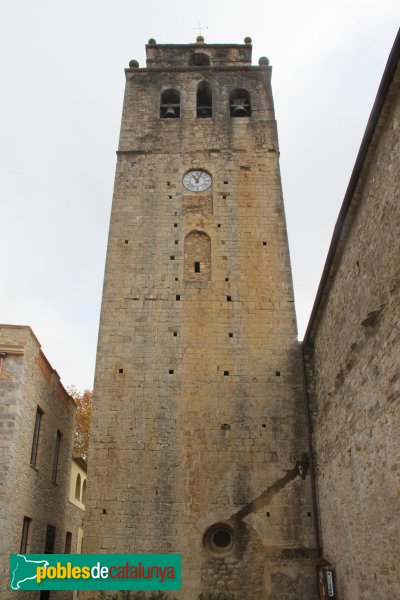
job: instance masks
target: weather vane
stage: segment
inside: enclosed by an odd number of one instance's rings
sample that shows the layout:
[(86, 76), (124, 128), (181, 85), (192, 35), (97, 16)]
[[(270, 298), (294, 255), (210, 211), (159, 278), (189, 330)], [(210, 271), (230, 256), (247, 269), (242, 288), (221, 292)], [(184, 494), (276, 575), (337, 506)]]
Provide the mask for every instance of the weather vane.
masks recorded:
[(198, 30), (199, 31), (199, 35), (203, 36), (202, 31), (204, 29), (208, 29), (208, 27), (206, 26), (201, 26), (200, 22), (198, 22), (198, 26), (193, 28), (194, 30)]

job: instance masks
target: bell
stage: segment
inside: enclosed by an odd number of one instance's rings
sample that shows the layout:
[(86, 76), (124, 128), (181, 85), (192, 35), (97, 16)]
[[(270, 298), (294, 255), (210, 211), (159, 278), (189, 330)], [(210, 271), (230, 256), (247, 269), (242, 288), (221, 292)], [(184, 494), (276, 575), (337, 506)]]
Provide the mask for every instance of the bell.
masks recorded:
[(208, 117), (212, 116), (212, 110), (211, 106), (198, 106), (197, 111), (197, 116), (200, 117)]
[(175, 110), (172, 105), (170, 103), (164, 114), (164, 118), (176, 118), (177, 116)]
[(231, 108), (231, 116), (236, 117), (245, 117), (249, 116), (249, 112), (247, 108), (245, 106), (241, 105), (232, 105)]

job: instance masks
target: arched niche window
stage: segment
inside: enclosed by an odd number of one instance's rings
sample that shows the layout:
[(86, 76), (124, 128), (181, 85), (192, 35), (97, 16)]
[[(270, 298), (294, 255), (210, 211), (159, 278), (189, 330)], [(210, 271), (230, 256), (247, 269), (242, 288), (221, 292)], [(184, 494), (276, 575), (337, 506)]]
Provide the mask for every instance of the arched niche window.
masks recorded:
[(205, 232), (193, 231), (186, 236), (184, 243), (184, 274), (185, 280), (198, 281), (206, 281), (211, 279), (211, 241), (209, 237)]
[(160, 114), (160, 118), (180, 118), (180, 94), (178, 90), (172, 89), (166, 89), (161, 93)]
[(196, 104), (197, 108), (197, 112), (196, 113), (198, 118), (203, 118), (212, 117), (212, 92), (210, 84), (206, 81), (203, 81), (198, 84), (197, 89), (197, 100)]
[(251, 110), (250, 95), (248, 91), (244, 89), (236, 89), (231, 92), (230, 97), (230, 117), (249, 117), (251, 114)]
[(206, 66), (210, 65), (210, 57), (207, 55), (203, 53), (195, 53), (190, 56), (189, 61), (189, 66)]
[(81, 477), (79, 473), (78, 474), (76, 479), (75, 492), (75, 499), (79, 501), (80, 501), (81, 489)]
[(86, 500), (86, 479), (83, 480), (82, 493), (82, 503), (85, 504)]

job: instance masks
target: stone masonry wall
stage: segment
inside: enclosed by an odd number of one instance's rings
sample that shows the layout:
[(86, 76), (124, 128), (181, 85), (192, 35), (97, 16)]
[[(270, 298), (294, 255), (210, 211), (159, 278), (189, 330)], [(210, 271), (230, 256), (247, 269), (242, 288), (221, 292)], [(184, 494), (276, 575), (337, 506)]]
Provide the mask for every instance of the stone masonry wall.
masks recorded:
[[(64, 553), (66, 532), (71, 530), (72, 524), (66, 514), (69, 489), (70, 465), (74, 428), (75, 406), (61, 385), (57, 374), (51, 367), (42, 353), (39, 344), (28, 327), (0, 325), (0, 349), (8, 349), (0, 376), (0, 394), (1, 410), (6, 431), (1, 430), (0, 444), (5, 446), (6, 471), (3, 470), (2, 509), (0, 526), (6, 533), (1, 538), (1, 581), (9, 581), (9, 554), (20, 552), (21, 537), (24, 516), (31, 518), (27, 552), (43, 554), (47, 524), (55, 525), (56, 529), (55, 553)], [(37, 406), (43, 410), (36, 463), (35, 467), (30, 465), (33, 436)], [(26, 600), (37, 597), (37, 592), (10, 592), (2, 586), (0, 593), (1, 599), (16, 597)], [(52, 477), (57, 429), (62, 433), (56, 482)], [(13, 354), (16, 348), (23, 349), (23, 353)]]
[(399, 76), (397, 72), (376, 128), (336, 253), (327, 294), (310, 337), (311, 344), (306, 350), (307, 375), (313, 422), (313, 440), (316, 463), (320, 519), (324, 557), (336, 566), (340, 600), (385, 600), (399, 596), (400, 530), (399, 526), (400, 430), (399, 390), (400, 322), (399, 298), (400, 282), (400, 206), (399, 141), (400, 123)]
[[(84, 546), (84, 552), (183, 552), (183, 588), (180, 599), (196, 600), (201, 592), (232, 591), (242, 600), (314, 598), (314, 545), (304, 412), (290, 266), (280, 179), (277, 137), (268, 67), (212, 67), (188, 67), (184, 61), (178, 69), (128, 69), (105, 274), (95, 381)], [(209, 271), (204, 279), (185, 269), (184, 239), (194, 231), (209, 237), (210, 259), (202, 257)], [(229, 94), (235, 87), (250, 90), (252, 118), (229, 117)], [(173, 87), (181, 93), (180, 119), (159, 119), (161, 90)], [(200, 193), (187, 192), (181, 181), (190, 168), (205, 169), (213, 178), (212, 188)], [(196, 89), (204, 79), (212, 86), (213, 118), (196, 118)], [(213, 527), (221, 528), (231, 540), (225, 551), (213, 546)], [(203, 44), (201, 50), (212, 55), (213, 49)], [(186, 248), (189, 257), (196, 244)]]

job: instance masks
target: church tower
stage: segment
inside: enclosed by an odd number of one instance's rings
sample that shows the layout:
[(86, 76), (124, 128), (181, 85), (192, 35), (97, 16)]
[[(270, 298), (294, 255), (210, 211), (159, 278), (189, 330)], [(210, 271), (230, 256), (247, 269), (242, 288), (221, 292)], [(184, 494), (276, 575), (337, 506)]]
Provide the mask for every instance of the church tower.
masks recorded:
[(271, 69), (265, 57), (252, 67), (250, 37), (241, 44), (206, 44), (201, 36), (196, 43), (186, 45), (147, 43), (147, 68), (132, 60), (127, 74), (107, 255), (97, 357), (89, 466), (84, 552), (117, 553), (183, 553), (183, 589), (174, 595), (185, 600), (197, 600), (200, 593), (224, 591), (241, 600), (314, 598), (314, 534), (301, 373), (289, 255), (280, 178), (278, 140), (271, 88)]

